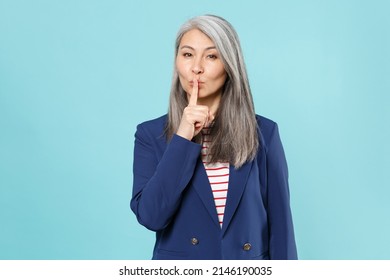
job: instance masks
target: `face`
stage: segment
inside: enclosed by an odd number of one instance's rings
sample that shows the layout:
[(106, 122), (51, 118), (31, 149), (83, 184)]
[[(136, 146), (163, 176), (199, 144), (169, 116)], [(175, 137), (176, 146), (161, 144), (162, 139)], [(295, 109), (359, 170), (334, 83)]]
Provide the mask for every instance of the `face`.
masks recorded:
[(178, 72), (181, 85), (187, 94), (190, 95), (193, 87), (193, 80), (196, 79), (199, 81), (199, 86), (198, 99), (199, 103), (208, 103), (216, 99), (219, 100), (222, 93), (222, 88), (226, 80), (227, 75), (221, 58), (212, 40), (198, 29), (194, 29), (185, 33), (181, 39), (176, 60), (176, 68)]

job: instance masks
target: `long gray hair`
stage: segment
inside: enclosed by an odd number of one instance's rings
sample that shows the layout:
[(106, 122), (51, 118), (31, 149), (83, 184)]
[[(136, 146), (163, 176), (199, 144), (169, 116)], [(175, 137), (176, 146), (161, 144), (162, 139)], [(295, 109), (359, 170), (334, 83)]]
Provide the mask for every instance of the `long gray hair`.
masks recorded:
[[(214, 43), (224, 65), (225, 70), (227, 74), (227, 78), (223, 88), (221, 99), (211, 131), (211, 143), (210, 148), (211, 162), (222, 161), (228, 161), (237, 168), (241, 167), (244, 163), (254, 159), (259, 145), (258, 130), (253, 101), (245, 65), (237, 33), (228, 21), (220, 17), (212, 15), (205, 15), (192, 18), (183, 24), (179, 30), (176, 38), (175, 47), (175, 59), (176, 59), (181, 39), (185, 33), (193, 29), (198, 29), (210, 38)], [(165, 132), (168, 139), (176, 132), (179, 126), (184, 108), (188, 105), (187, 95), (181, 85), (176, 67), (174, 67), (174, 70), (169, 102), (168, 119)], [(201, 142), (199, 134), (193, 141)]]

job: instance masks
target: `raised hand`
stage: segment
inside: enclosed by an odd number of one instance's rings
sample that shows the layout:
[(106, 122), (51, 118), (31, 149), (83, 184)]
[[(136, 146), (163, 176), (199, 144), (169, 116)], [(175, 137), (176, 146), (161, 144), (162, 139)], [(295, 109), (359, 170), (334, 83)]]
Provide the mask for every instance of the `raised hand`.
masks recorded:
[(194, 78), (193, 83), (193, 87), (192, 92), (190, 96), (188, 106), (184, 109), (181, 121), (178, 130), (176, 134), (189, 140), (191, 140), (195, 136), (201, 131), (203, 127), (207, 126), (212, 119), (209, 108), (207, 106), (199, 105), (197, 104), (199, 91), (199, 87), (198, 80)]

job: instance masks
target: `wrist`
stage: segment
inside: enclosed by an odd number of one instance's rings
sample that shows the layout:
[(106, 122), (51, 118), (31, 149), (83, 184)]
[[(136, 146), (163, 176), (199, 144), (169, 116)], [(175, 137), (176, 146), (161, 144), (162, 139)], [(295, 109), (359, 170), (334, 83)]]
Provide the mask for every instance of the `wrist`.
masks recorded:
[(180, 127), (179, 128), (176, 133), (177, 135), (190, 141), (192, 140), (193, 136), (193, 132), (192, 132), (188, 129), (184, 129)]

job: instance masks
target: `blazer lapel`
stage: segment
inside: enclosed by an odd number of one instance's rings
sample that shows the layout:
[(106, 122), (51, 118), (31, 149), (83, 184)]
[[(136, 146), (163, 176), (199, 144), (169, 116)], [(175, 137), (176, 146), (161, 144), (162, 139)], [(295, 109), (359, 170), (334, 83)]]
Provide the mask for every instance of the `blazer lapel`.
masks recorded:
[(205, 169), (201, 160), (199, 158), (192, 180), (192, 184), (195, 190), (198, 194), (203, 203), (207, 210), (211, 218), (217, 227), (220, 228), (214, 200), (209, 180)]
[(222, 235), (224, 234), (238, 206), (246, 185), (253, 162), (253, 161), (245, 163), (240, 169), (236, 169), (231, 164), (229, 172), (229, 182), (227, 198), (225, 211), (223, 221), (222, 231)]
[[(239, 204), (243, 192), (244, 192), (248, 177), (252, 167), (253, 161), (245, 163), (240, 169), (236, 169), (231, 164), (229, 171), (229, 184), (226, 205), (222, 229), (222, 235), (224, 234)], [(202, 201), (215, 225), (220, 228), (214, 200), (207, 174), (201, 160), (199, 158), (192, 180), (192, 185)]]

